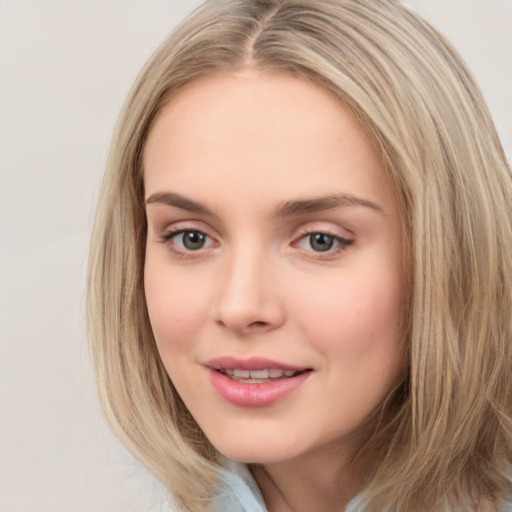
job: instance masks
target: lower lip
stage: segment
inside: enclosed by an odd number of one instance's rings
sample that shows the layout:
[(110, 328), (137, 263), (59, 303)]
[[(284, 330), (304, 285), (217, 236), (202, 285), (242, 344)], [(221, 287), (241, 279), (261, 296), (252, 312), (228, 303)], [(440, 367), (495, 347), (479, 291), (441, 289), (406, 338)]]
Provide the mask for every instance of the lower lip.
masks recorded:
[(220, 396), (230, 403), (237, 406), (254, 408), (269, 406), (284, 398), (298, 388), (309, 376), (311, 372), (307, 371), (293, 376), (263, 383), (246, 383), (233, 380), (216, 370), (210, 369), (210, 379), (213, 386)]

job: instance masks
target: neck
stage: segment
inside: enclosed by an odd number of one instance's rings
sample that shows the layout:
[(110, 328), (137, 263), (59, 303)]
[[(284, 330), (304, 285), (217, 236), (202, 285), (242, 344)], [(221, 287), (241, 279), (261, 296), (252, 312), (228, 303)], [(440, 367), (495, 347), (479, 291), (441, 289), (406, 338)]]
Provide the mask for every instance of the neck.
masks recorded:
[(288, 461), (269, 464), (255, 464), (250, 466), (251, 470), (263, 496), (269, 512), (309, 512), (313, 510), (317, 512), (343, 512), (348, 504), (360, 490), (363, 482), (366, 465), (359, 459), (354, 460), (350, 457), (345, 457), (339, 449), (324, 450), (320, 453), (310, 453)]

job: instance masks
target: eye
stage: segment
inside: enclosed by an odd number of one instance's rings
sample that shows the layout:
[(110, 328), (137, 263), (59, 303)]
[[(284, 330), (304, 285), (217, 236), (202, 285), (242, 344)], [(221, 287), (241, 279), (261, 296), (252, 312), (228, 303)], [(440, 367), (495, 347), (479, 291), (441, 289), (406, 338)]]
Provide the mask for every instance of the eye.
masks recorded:
[(177, 252), (192, 252), (207, 248), (213, 245), (214, 243), (213, 239), (204, 233), (198, 230), (186, 230), (182, 229), (165, 234), (164, 240), (169, 242), (173, 250)]
[(320, 253), (333, 252), (337, 252), (338, 250), (342, 250), (353, 243), (353, 240), (349, 240), (341, 237), (321, 232), (313, 232), (305, 235), (300, 238), (296, 245), (302, 249), (309, 250)]

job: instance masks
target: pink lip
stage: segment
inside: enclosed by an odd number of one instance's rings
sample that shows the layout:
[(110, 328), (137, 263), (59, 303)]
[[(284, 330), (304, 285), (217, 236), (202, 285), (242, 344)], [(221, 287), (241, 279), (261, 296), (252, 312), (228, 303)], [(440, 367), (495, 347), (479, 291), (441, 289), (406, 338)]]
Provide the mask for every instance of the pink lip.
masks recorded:
[[(237, 406), (253, 408), (269, 406), (284, 398), (302, 385), (312, 373), (310, 369), (259, 358), (253, 358), (242, 360), (230, 357), (222, 357), (210, 360), (205, 365), (209, 370), (210, 381), (219, 395), (228, 402)], [(220, 369), (233, 369), (252, 370), (275, 369), (291, 370), (299, 372), (297, 375), (263, 383), (247, 383), (234, 380), (218, 371)]]
[(297, 372), (306, 370), (310, 368), (296, 366), (273, 360), (257, 357), (253, 357), (246, 359), (240, 359), (230, 356), (224, 356), (216, 358), (207, 361), (204, 365), (215, 370), (224, 369), (258, 370), (271, 369), (277, 369), (297, 371)]

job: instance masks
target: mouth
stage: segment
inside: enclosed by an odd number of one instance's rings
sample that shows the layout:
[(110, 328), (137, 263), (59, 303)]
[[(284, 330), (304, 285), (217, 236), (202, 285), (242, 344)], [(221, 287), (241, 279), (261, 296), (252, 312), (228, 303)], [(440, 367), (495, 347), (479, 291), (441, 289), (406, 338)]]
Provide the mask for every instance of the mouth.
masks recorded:
[(308, 369), (297, 370), (273, 368), (254, 370), (248, 370), (244, 368), (210, 368), (210, 381), (213, 387), (221, 398), (233, 405), (241, 407), (257, 408), (270, 406), (285, 399), (292, 394), (298, 393), (313, 371)]
[(254, 408), (270, 406), (299, 391), (315, 370), (304, 366), (297, 366), (286, 363), (258, 357), (254, 357), (247, 359), (241, 359), (229, 356), (225, 356), (209, 360), (205, 365), (210, 372), (210, 382), (218, 394), (226, 401), (236, 406)]
[(293, 377), (305, 372), (310, 371), (309, 369), (299, 370), (272, 368), (256, 370), (251, 370), (235, 368), (220, 368), (214, 370), (230, 379), (241, 383), (252, 384), (263, 384), (281, 380)]

